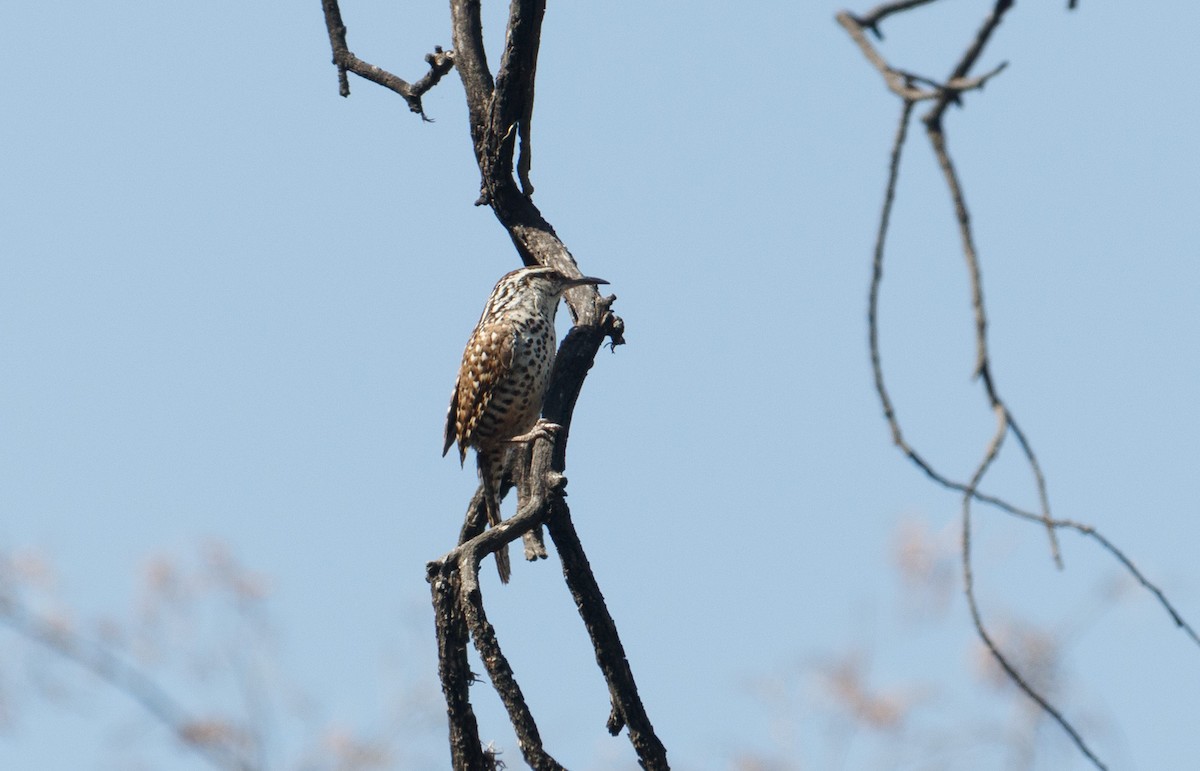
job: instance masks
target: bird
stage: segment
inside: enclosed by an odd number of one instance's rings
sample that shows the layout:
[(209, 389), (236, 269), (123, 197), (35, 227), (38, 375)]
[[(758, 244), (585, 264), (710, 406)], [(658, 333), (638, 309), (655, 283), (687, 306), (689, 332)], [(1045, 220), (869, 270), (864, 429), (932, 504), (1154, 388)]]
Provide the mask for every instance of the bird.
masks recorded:
[[(537, 428), (552, 431), (559, 427), (539, 420), (554, 361), (556, 349), (555, 315), (564, 291), (575, 286), (609, 284), (601, 278), (569, 276), (553, 267), (537, 265), (519, 268), (504, 275), (493, 289), (480, 318), (466, 345), (450, 402), (445, 428), (443, 458), (457, 441), (461, 466), (465, 461), (468, 448), (475, 448), (488, 525), (500, 524), (499, 495), (505, 450), (515, 443), (529, 440), (538, 434)], [(507, 544), (495, 553), (501, 582), (508, 583), (511, 573)]]

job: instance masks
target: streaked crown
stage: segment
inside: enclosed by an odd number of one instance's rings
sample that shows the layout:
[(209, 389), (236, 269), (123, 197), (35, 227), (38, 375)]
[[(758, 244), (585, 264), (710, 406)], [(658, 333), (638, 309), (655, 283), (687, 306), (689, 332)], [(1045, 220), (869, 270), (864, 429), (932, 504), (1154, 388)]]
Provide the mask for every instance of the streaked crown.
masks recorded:
[(552, 267), (539, 265), (523, 267), (510, 272), (501, 278), (493, 290), (483, 312), (483, 318), (499, 315), (518, 309), (531, 311), (537, 309), (544, 313), (556, 307), (565, 290), (575, 286), (608, 284), (604, 279), (588, 277), (570, 277)]

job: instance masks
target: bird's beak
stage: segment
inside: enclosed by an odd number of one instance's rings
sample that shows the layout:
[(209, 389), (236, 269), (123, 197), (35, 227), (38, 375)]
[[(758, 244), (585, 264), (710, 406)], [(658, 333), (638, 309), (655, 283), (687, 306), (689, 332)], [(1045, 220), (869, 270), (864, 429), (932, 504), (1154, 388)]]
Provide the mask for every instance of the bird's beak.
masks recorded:
[(606, 285), (610, 283), (603, 279), (591, 277), (581, 277), (579, 278), (569, 279), (567, 283), (567, 288), (584, 285)]

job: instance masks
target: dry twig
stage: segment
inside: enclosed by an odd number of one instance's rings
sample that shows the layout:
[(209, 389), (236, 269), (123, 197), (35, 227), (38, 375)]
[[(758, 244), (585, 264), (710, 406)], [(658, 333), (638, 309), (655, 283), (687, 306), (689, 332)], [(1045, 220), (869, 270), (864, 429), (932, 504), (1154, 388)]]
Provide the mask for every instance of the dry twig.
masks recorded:
[[(947, 106), (960, 103), (962, 93), (980, 89), (1004, 68), (1003, 64), (976, 78), (969, 75), (1005, 14), (1013, 6), (1012, 0), (997, 0), (944, 84), (894, 68), (881, 56), (864, 34), (868, 30), (881, 40), (880, 22), (889, 15), (910, 10), (933, 0), (900, 0), (880, 5), (862, 17), (843, 11), (836, 18), (884, 80), (889, 89), (901, 98), (903, 106), (890, 157), (889, 171), (874, 249), (868, 305), (869, 346), (875, 385), (894, 443), (910, 461), (938, 484), (962, 494), (962, 561), (965, 592), (974, 626), (985, 646), (1014, 683), (1064, 729), (1084, 756), (1100, 769), (1105, 766), (1061, 713), (1032, 687), (997, 646), (983, 622), (976, 599), (971, 558), (971, 502), (986, 503), (1019, 518), (1041, 522), (1049, 534), (1055, 563), (1062, 566), (1056, 535), (1057, 529), (1071, 529), (1094, 539), (1156, 597), (1178, 627), (1200, 646), (1200, 637), (1169, 602), (1161, 590), (1148, 580), (1127, 556), (1091, 526), (1051, 517), (1044, 474), (1028, 439), (995, 386), (987, 343), (987, 320), (979, 262), (963, 191), (947, 146), (943, 120)], [(969, 482), (954, 481), (940, 472), (906, 441), (885, 383), (879, 345), (878, 310), (885, 247), (904, 145), (914, 105), (923, 101), (934, 102), (922, 121), (951, 196), (962, 247), (967, 263), (974, 316), (976, 355), (975, 370), (997, 420), (997, 428)], [(1026, 511), (1001, 498), (978, 490), (1009, 431), (1014, 435), (1034, 478), (1041, 513)]]
[(443, 51), (439, 45), (424, 58), (431, 70), (416, 82), (411, 84), (398, 76), (360, 59), (350, 52), (346, 40), (347, 30), (342, 20), (338, 0), (322, 0), (322, 4), (333, 54), (333, 64), (337, 65), (340, 95), (347, 98), (350, 94), (348, 71), (395, 92), (405, 99), (411, 111), (428, 121), (423, 109), (422, 96), (439, 82), (442, 77), (454, 67), (453, 52)]

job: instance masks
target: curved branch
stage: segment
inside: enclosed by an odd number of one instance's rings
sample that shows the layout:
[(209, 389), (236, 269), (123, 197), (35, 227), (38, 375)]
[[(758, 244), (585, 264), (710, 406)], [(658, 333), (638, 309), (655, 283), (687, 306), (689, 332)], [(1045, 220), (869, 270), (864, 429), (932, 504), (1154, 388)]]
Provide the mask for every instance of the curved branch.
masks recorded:
[[(953, 162), (949, 154), (940, 121), (933, 123), (928, 115), (923, 118), (934, 153), (943, 172), (954, 208), (964, 255), (968, 268), (972, 304), (975, 320), (976, 366), (975, 373), (981, 380), (991, 405), (1000, 410), (1008, 427), (1015, 424), (1010, 410), (998, 394), (991, 372), (987, 333), (987, 316), (983, 296), (981, 272), (972, 233), (969, 214)], [(1057, 566), (1062, 568), (1062, 560), (1056, 535), (1050, 523), (1051, 516), (1044, 478), (1031, 447), (1023, 432), (1015, 429), (1027, 459), (1034, 474), (1042, 504), (1042, 517), (1051, 545), (1052, 556)]]
[[(983, 298), (981, 271), (963, 191), (948, 151), (942, 121), (945, 109), (967, 88), (979, 88), (1004, 68), (1003, 64), (982, 76), (968, 77), (970, 72), (1004, 15), (1012, 6), (1011, 0), (998, 0), (944, 85), (892, 67), (866, 38), (864, 30), (871, 30), (879, 37), (878, 23), (888, 15), (925, 4), (920, 0), (885, 3), (861, 18), (844, 11), (836, 16), (874, 68), (882, 74), (888, 87), (902, 99), (903, 106), (891, 152), (888, 176), (874, 249), (868, 308), (869, 344), (875, 387), (895, 444), (908, 459), (936, 483), (963, 494), (963, 536), (962, 551), (965, 591), (976, 632), (1013, 682), (1061, 726), (1085, 756), (1099, 768), (1104, 767), (1078, 733), (1048, 701), (1035, 692), (999, 650), (985, 628), (976, 600), (970, 556), (970, 508), (973, 501), (989, 504), (1019, 518), (1041, 522), (1050, 538), (1054, 560), (1061, 567), (1056, 531), (1067, 527), (1094, 539), (1154, 595), (1178, 627), (1200, 646), (1200, 637), (1169, 602), (1163, 592), (1148, 580), (1126, 555), (1091, 526), (1051, 517), (1044, 473), (1029, 440), (995, 386), (988, 350), (987, 316)], [(975, 370), (997, 420), (997, 428), (976, 471), (967, 484), (950, 479), (937, 470), (906, 441), (884, 380), (879, 344), (878, 309), (885, 246), (894, 200), (902, 153), (914, 103), (931, 99), (935, 102), (922, 119), (949, 192), (968, 270), (974, 316), (976, 352)], [(1022, 509), (999, 497), (980, 492), (978, 488), (1011, 429), (1034, 477), (1041, 513), (1037, 514)], [(929, 85), (929, 90), (918, 88), (917, 84)]]
[(1064, 730), (1083, 755), (1102, 771), (1107, 768), (1094, 753), (1071, 723), (1044, 697), (1033, 688), (1000, 650), (985, 627), (977, 602), (971, 560), (971, 504), (973, 493), (997, 456), (1010, 424), (1006, 410), (998, 401), (993, 405), (997, 418), (996, 431), (964, 492), (962, 506), (962, 544), (961, 553), (965, 592), (974, 627), (985, 646), (1013, 683), (1032, 700)]
[(352, 72), (361, 77), (391, 90), (404, 98), (411, 111), (420, 115), (423, 120), (429, 121), (423, 110), (422, 96), (440, 81), (442, 77), (454, 67), (454, 52), (443, 51), (440, 46), (436, 46), (433, 53), (426, 55), (425, 60), (430, 66), (430, 71), (415, 83), (411, 84), (398, 76), (360, 59), (349, 51), (346, 38), (347, 30), (342, 20), (338, 0), (322, 0), (327, 29), (333, 54), (333, 62), (338, 69), (340, 95), (347, 98), (350, 94), (349, 83), (346, 72)]

